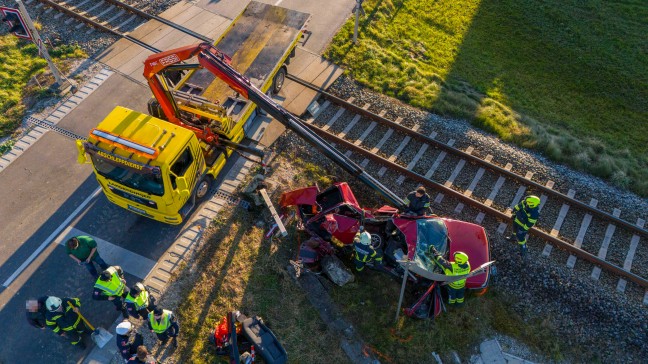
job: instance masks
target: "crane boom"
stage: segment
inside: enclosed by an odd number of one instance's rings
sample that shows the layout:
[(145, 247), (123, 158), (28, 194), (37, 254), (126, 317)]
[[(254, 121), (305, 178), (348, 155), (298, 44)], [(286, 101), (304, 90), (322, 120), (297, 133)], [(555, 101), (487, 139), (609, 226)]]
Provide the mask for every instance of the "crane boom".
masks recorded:
[(302, 120), (289, 112), (258, 88), (231, 66), (231, 59), (210, 43), (205, 42), (195, 45), (182, 47), (151, 55), (146, 59), (144, 67), (144, 76), (169, 121), (193, 129), (199, 138), (212, 142), (215, 135), (206, 129), (201, 130), (185, 124), (179, 116), (172, 94), (159, 75), (163, 71), (174, 65), (197, 56), (200, 67), (205, 68), (228, 85), (240, 95), (252, 102), (316, 148), (326, 156), (348, 172), (381, 194), (391, 202), (402, 209), (405, 204), (403, 200), (350, 159), (306, 126)]

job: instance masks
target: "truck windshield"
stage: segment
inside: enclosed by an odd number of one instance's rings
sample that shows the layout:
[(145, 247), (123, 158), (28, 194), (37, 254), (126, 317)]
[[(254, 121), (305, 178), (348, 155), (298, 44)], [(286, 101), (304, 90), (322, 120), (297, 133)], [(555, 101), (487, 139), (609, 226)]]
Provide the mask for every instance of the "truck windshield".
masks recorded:
[(128, 167), (117, 162), (103, 157), (95, 153), (91, 153), (92, 162), (97, 171), (101, 176), (131, 188), (150, 194), (161, 196), (165, 193), (163, 183), (159, 169), (150, 167), (138, 169)]

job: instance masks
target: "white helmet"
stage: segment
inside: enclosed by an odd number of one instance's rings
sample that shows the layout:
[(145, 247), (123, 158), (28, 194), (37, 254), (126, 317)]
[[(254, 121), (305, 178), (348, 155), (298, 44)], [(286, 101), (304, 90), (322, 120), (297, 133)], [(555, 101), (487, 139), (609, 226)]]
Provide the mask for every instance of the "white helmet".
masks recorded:
[(120, 335), (126, 335), (132, 328), (132, 324), (128, 321), (124, 321), (117, 325), (116, 329), (116, 333)]
[(62, 302), (63, 301), (59, 298), (54, 296), (51, 296), (47, 298), (46, 302), (46, 306), (49, 311), (55, 311), (61, 306)]

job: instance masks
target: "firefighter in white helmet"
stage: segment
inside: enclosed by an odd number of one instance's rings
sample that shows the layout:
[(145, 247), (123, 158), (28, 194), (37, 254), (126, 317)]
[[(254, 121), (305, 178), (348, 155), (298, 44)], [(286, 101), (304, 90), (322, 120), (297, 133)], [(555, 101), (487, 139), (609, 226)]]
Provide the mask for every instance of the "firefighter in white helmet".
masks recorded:
[(141, 345), (143, 345), (143, 336), (135, 331), (132, 326), (132, 325), (127, 319), (117, 325), (116, 330), (116, 343), (121, 356), (126, 363), (131, 357), (137, 353), (137, 348)]

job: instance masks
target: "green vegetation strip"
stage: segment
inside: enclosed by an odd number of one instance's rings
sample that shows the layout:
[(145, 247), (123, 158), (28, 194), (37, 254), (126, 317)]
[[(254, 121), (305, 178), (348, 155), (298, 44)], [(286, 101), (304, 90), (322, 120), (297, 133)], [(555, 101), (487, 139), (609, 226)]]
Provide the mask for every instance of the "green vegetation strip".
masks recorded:
[(620, 186), (648, 197), (648, 72), (648, 56), (646, 43), (648, 8), (642, 0), (616, 1), (544, 1), (522, 0), (486, 1), (364, 0), (366, 16), (361, 19), (358, 44), (351, 43), (354, 19), (350, 19), (336, 36), (325, 54), (333, 61), (346, 66), (350, 75), (366, 86), (419, 107), (445, 115), (465, 118), (508, 141), (539, 150), (552, 159), (608, 179)]
[[(47, 62), (38, 55), (38, 49), (32, 42), (21, 40), (12, 35), (1, 35), (0, 40), (0, 137), (11, 135), (19, 126), (25, 115), (27, 99), (35, 100), (41, 97), (52, 96), (43, 82), (39, 83), (32, 80), (47, 71)], [(81, 58), (86, 56), (77, 45), (55, 47), (50, 53), (57, 63), (69, 58)], [(0, 146), (0, 151), (7, 149)]]

